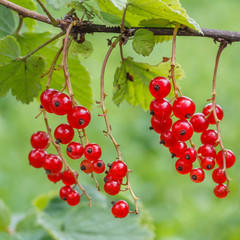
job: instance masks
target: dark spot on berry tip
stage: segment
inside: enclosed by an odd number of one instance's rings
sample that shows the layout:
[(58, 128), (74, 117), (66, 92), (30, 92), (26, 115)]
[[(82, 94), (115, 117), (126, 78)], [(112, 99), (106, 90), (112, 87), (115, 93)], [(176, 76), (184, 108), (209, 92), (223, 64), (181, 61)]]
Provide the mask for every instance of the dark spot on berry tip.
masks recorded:
[(104, 177), (104, 182), (106, 183), (108, 181), (106, 177)]
[(59, 107), (60, 105), (61, 104), (57, 101), (55, 101), (54, 104), (55, 107)]
[(113, 205), (117, 202), (114, 201), (112, 201), (111, 204)]
[(61, 143), (61, 140), (60, 139), (56, 139), (55, 143), (57, 144)]
[(103, 162), (98, 162), (97, 165), (97, 167), (101, 168), (103, 164), (101, 163)]
[(150, 113), (153, 117), (155, 115), (153, 110), (151, 110)]
[(154, 87), (154, 90), (159, 91), (160, 89), (160, 87), (157, 83)]
[(164, 140), (160, 140), (160, 144), (161, 144), (165, 145), (165, 141)]
[(84, 119), (79, 119), (79, 124), (82, 125), (86, 122), (85, 121)]
[(87, 152), (90, 154), (91, 154), (93, 150), (91, 149), (93, 148), (87, 148)]
[(43, 109), (43, 107), (44, 106), (40, 105), (40, 109)]
[(45, 171), (47, 175), (51, 173), (51, 171), (47, 169), (45, 169)]
[(150, 125), (149, 130), (153, 130), (153, 127), (151, 126)]
[(207, 169), (211, 169), (212, 167), (212, 165), (208, 164), (207, 167)]
[(66, 201), (67, 199), (65, 196), (62, 200)]
[(176, 156), (173, 152), (171, 156), (172, 158), (176, 157)]
[(85, 170), (86, 170), (86, 168), (83, 164), (80, 168), (82, 171)]
[(183, 170), (181, 166), (180, 165), (177, 169), (178, 171), (182, 171)]
[(182, 136), (186, 134), (186, 130), (181, 130), (180, 132), (180, 136), (181, 134)]
[(197, 180), (197, 176), (196, 175), (192, 175), (192, 179), (195, 180)]
[(108, 163), (107, 165), (110, 169), (112, 166), (112, 164)]
[(105, 174), (108, 174), (110, 172), (107, 170), (106, 169)]
[(72, 151), (72, 148), (71, 147), (67, 147), (67, 151), (70, 152)]
[(190, 114), (186, 114), (185, 117), (188, 119), (190, 119), (191, 115)]
[(185, 159), (188, 160), (190, 159), (190, 155), (186, 154), (188, 155), (185, 155)]

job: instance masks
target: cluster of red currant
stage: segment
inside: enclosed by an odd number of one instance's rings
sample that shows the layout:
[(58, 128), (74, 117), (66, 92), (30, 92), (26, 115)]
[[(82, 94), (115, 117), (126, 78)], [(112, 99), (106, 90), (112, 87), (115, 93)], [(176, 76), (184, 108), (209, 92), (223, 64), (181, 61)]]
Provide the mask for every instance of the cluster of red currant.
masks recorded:
[[(171, 85), (169, 80), (164, 77), (155, 77), (150, 83), (149, 88), (150, 92), (155, 99), (150, 103), (150, 112), (152, 116), (150, 129), (153, 129), (156, 133), (160, 134), (160, 143), (167, 147), (172, 155), (172, 158), (177, 157), (178, 159), (175, 165), (177, 171), (181, 174), (186, 174), (190, 173), (190, 179), (194, 182), (199, 183), (203, 181), (205, 177), (205, 173), (204, 170), (212, 170), (217, 162), (218, 167), (212, 172), (212, 180), (218, 184), (214, 189), (214, 193), (218, 198), (222, 198), (226, 197), (229, 191), (228, 187), (223, 183), (227, 181), (226, 168), (232, 167), (235, 162), (235, 155), (230, 149), (222, 149), (217, 153), (215, 147), (219, 146), (220, 141), (218, 132), (212, 129), (208, 129), (209, 125), (213, 125), (222, 120), (223, 116), (223, 109), (217, 104), (214, 112), (212, 103), (207, 104), (203, 109), (202, 113), (195, 113), (195, 104), (191, 99), (185, 96), (176, 97), (172, 105), (169, 101), (165, 99), (171, 91)], [(202, 145), (196, 150), (191, 138), (194, 132), (201, 133), (201, 139)], [(197, 168), (193, 168), (193, 164), (197, 158), (201, 166)], [(173, 115), (178, 119), (173, 124), (172, 119)], [(190, 142), (190, 147), (187, 146), (186, 141)]]

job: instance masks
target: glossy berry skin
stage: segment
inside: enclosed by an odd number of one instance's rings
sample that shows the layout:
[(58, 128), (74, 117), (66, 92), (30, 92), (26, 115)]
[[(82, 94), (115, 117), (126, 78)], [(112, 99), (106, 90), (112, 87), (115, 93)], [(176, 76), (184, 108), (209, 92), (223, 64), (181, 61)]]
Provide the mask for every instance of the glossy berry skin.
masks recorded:
[(52, 111), (50, 107), (50, 103), (52, 98), (54, 95), (60, 93), (57, 90), (53, 89), (48, 89), (44, 91), (43, 91), (40, 97), (41, 105), (47, 112), (52, 113)]
[(129, 212), (129, 206), (127, 202), (123, 200), (120, 200), (116, 202), (113, 205), (112, 210), (112, 214), (117, 218), (123, 218), (127, 216)]
[(92, 143), (91, 144), (87, 144), (84, 149), (84, 155), (86, 159), (91, 160), (98, 160), (101, 156), (102, 153), (101, 148), (98, 144)]
[(105, 177), (104, 180), (106, 183), (108, 180), (112, 180), (119, 181), (121, 185), (122, 183), (122, 179), (116, 179), (112, 177), (113, 176), (108, 173)]
[(78, 129), (82, 129), (86, 127), (87, 127), (90, 122), (91, 118), (91, 115), (87, 108), (86, 108), (82, 106), (75, 106), (67, 116), (68, 123), (74, 128)]
[(204, 144), (216, 145), (216, 142), (218, 138), (218, 134), (217, 131), (209, 129), (207, 131), (206, 129), (203, 133), (202, 131), (201, 137), (201, 141), (203, 145)]
[(87, 160), (86, 159), (82, 161), (80, 165), (80, 169), (84, 172), (88, 174), (93, 172), (93, 162), (95, 161)]
[(109, 180), (105, 183), (104, 187), (104, 191), (108, 194), (111, 195), (115, 195), (119, 193), (121, 188), (121, 185), (119, 181), (115, 180)]
[(30, 141), (33, 148), (40, 149), (47, 149), (49, 145), (49, 137), (47, 133), (43, 131), (37, 131), (39, 132), (35, 132), (31, 137)]
[[(236, 158), (235, 160), (235, 155), (231, 150), (227, 149), (226, 150), (224, 153), (224, 154), (226, 161), (226, 168), (230, 168), (234, 165)], [(221, 150), (220, 150), (217, 155), (216, 158), (217, 165), (220, 167), (223, 167), (223, 154)]]
[(212, 173), (212, 178), (214, 182), (219, 183), (223, 183), (227, 180), (225, 174), (223, 170), (222, 172), (222, 168), (218, 167), (220, 168), (216, 168)]
[(178, 142), (177, 138), (174, 136), (172, 131), (171, 130), (167, 130), (163, 132), (160, 136), (160, 144), (162, 144), (167, 147), (170, 147), (174, 145)]
[(153, 116), (151, 119), (151, 125), (154, 131), (159, 134), (163, 133), (165, 131), (170, 129), (172, 125), (172, 119), (170, 117), (162, 120), (159, 120)]
[(62, 178), (62, 172), (57, 172), (59, 173), (52, 173), (47, 175), (48, 179), (52, 182), (54, 183), (59, 182)]
[(205, 175), (204, 171), (200, 168), (194, 168), (196, 169), (192, 169), (192, 171), (190, 173), (190, 177), (193, 182), (199, 183), (203, 181), (205, 177)]
[(214, 193), (216, 197), (221, 198), (225, 198), (227, 195), (228, 194), (227, 187), (225, 184), (218, 184), (214, 189)]
[(53, 154), (48, 154), (45, 159), (43, 163), (43, 168), (46, 170), (47, 174), (52, 173), (57, 173), (61, 171), (62, 169), (63, 163), (62, 165), (62, 160), (57, 156)]
[(164, 98), (170, 93), (171, 87), (170, 81), (167, 78), (163, 77), (156, 77), (150, 82), (149, 86), (149, 90), (151, 94), (154, 98)]
[(126, 164), (122, 161), (120, 160), (118, 160), (113, 162), (111, 168), (109, 170), (109, 174), (112, 175), (113, 178), (117, 179), (121, 179), (125, 177), (127, 173), (128, 169)]
[(74, 131), (72, 127), (70, 125), (66, 124), (61, 124), (58, 126), (57, 127), (54, 132), (54, 136), (57, 142), (58, 143), (67, 144), (71, 142), (74, 136)]
[(153, 99), (150, 105), (150, 114), (151, 114), (156, 118), (161, 121), (164, 119), (165, 119), (169, 118), (172, 112), (172, 107), (170, 103), (165, 99)]
[(184, 119), (180, 119), (173, 124), (172, 129), (173, 135), (180, 141), (186, 141), (190, 139), (192, 137), (193, 133), (193, 128), (191, 124), (191, 123)]
[(67, 200), (67, 196), (72, 190), (73, 189), (69, 186), (65, 186), (61, 187), (61, 188), (59, 192), (60, 198), (65, 201)]
[(202, 144), (199, 148), (198, 150), (198, 154), (201, 154), (201, 157), (212, 157), (214, 160), (216, 157), (216, 151), (215, 147), (211, 146), (213, 145), (206, 144)]
[(201, 158), (201, 167), (206, 170), (212, 170), (215, 166), (215, 160), (211, 157), (203, 157), (205, 158)]
[(80, 143), (76, 142), (72, 142), (68, 144), (67, 147), (66, 152), (68, 156), (72, 159), (78, 159), (82, 157), (83, 155), (84, 149), (82, 145)]
[(206, 119), (204, 114), (202, 113), (196, 113), (191, 117), (190, 122), (192, 124), (194, 131), (199, 133), (204, 131), (208, 128), (209, 124), (208, 120)]
[(169, 148), (170, 153), (172, 154), (172, 158), (174, 157), (181, 158), (184, 152), (187, 148), (187, 144), (186, 143), (182, 141), (178, 141), (178, 142)]
[(67, 197), (67, 201), (68, 205), (73, 206), (77, 205), (80, 201), (81, 199), (80, 195), (79, 194), (76, 190), (72, 189), (73, 190), (69, 193), (68, 193)]
[(94, 160), (93, 166), (93, 170), (96, 174), (100, 174), (104, 172), (105, 170), (105, 163), (101, 160), (96, 160), (95, 162)]
[[(62, 181), (64, 185), (68, 185), (68, 186), (72, 185), (76, 183), (75, 179), (71, 172), (69, 170), (65, 170), (63, 173), (62, 177)], [(77, 173), (76, 176), (77, 178)]]
[[(212, 107), (212, 103), (210, 103), (206, 105), (203, 109), (202, 113), (206, 116), (208, 116), (207, 119), (209, 122), (209, 124), (216, 124), (216, 122), (214, 118), (213, 112), (211, 112), (210, 116), (209, 114), (210, 112)], [(222, 120), (223, 116), (223, 111), (220, 105), (216, 105), (216, 110), (217, 118), (220, 120)]]
[(178, 172), (178, 173), (183, 174), (181, 175), (188, 174), (192, 169), (192, 163), (188, 161), (184, 160), (180, 158), (180, 159), (177, 160), (175, 164), (175, 167)]
[(46, 157), (48, 156), (47, 152), (41, 149), (35, 149), (31, 150), (28, 156), (29, 162), (29, 164), (35, 168), (40, 168), (42, 167)]
[(191, 118), (195, 111), (195, 106), (194, 102), (190, 98), (183, 96), (181, 97), (179, 97), (174, 101), (173, 106), (173, 113), (176, 117), (180, 119), (184, 119)]
[(187, 148), (184, 152), (182, 156), (182, 160), (183, 159), (187, 161), (192, 162), (192, 163), (196, 161), (197, 155), (197, 153), (195, 149), (191, 147), (189, 148)]

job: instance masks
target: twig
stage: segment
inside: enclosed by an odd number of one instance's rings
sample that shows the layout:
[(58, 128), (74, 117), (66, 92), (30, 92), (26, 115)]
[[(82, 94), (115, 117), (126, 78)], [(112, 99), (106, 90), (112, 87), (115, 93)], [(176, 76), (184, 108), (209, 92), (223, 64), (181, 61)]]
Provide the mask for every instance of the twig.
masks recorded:
[(20, 15), (19, 16), (19, 22), (15, 32), (15, 35), (19, 35), (20, 30), (22, 26), (24, 17)]

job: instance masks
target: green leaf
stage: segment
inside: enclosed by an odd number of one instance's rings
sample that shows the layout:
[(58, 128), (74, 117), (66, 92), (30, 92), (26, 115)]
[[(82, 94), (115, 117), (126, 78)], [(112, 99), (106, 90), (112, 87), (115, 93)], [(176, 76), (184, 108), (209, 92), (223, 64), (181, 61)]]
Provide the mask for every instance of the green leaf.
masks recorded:
[(80, 54), (84, 57), (86, 58), (90, 56), (91, 55), (93, 51), (93, 47), (91, 42), (87, 41), (84, 41), (84, 42), (80, 44), (74, 41), (75, 42), (72, 42), (69, 49), (69, 53), (74, 54), (72, 55), (76, 55)]
[(34, 20), (30, 18), (24, 18), (24, 20), (23, 20), (26, 26), (30, 32), (31, 32), (35, 29), (33, 28), (37, 26), (37, 22)]
[(69, 1), (70, 3), (70, 0), (47, 0), (47, 2), (46, 0), (47, 4), (54, 8), (55, 10), (59, 10), (65, 6)]
[(56, 192), (54, 191), (50, 191), (52, 192), (45, 193), (40, 195), (32, 201), (33, 206), (35, 206), (37, 210), (42, 210), (47, 207), (47, 204), (48, 206), (50, 200), (51, 200), (56, 196)]
[(11, 217), (11, 213), (9, 209), (1, 199), (0, 200), (0, 231), (7, 231), (8, 227), (10, 223)]
[[(134, 62), (132, 58), (129, 57), (123, 61), (120, 67), (118, 67), (115, 73), (113, 87), (113, 100), (118, 107), (122, 101), (127, 100), (129, 104), (135, 106), (139, 105), (145, 110), (149, 110), (149, 105), (153, 98), (150, 93), (148, 88), (150, 82), (153, 78), (157, 76), (161, 76), (168, 77), (169, 75), (169, 70), (171, 65), (171, 61), (165, 61), (155, 66), (150, 65), (145, 63), (140, 63)], [(184, 77), (184, 73), (180, 66), (181, 65), (176, 64), (175, 75), (176, 80), (180, 80)]]
[(12, 11), (2, 5), (0, 5), (0, 38), (3, 38), (5, 36), (10, 35), (14, 32), (15, 28), (15, 24)]
[(111, 0), (111, 1), (114, 5), (116, 7), (121, 10), (124, 9), (127, 3), (127, 0)]
[(135, 32), (134, 37), (132, 44), (133, 48), (138, 54), (142, 54), (144, 56), (149, 56), (152, 51), (155, 45), (154, 34), (150, 31), (144, 29), (140, 29)]
[[(104, 22), (111, 23), (112, 25), (116, 25), (119, 26), (121, 24), (122, 20), (121, 18), (115, 15), (111, 14), (107, 12), (100, 11), (100, 13), (102, 17)], [(125, 20), (124, 24), (126, 27), (131, 28), (131, 25), (126, 21)]]

